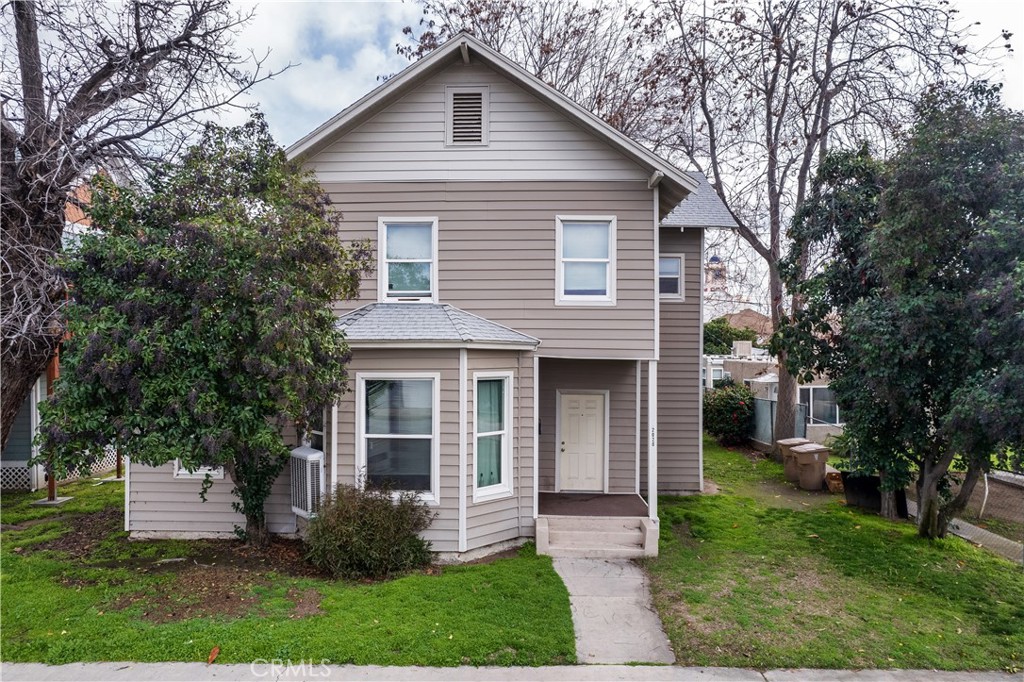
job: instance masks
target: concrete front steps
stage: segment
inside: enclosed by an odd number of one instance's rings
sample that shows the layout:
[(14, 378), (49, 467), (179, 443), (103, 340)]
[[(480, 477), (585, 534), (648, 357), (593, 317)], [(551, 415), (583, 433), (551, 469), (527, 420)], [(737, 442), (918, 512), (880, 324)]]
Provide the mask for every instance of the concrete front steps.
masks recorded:
[(623, 559), (657, 555), (658, 530), (657, 522), (645, 517), (610, 517), (554, 515), (542, 515), (537, 518), (536, 541), (538, 554), (561, 558)]

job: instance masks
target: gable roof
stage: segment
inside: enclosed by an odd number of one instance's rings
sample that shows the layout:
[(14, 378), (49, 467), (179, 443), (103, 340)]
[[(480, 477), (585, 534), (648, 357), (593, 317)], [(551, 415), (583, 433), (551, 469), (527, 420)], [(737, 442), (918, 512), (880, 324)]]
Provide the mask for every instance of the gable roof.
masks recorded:
[(698, 188), (674, 208), (661, 222), (661, 227), (698, 228), (723, 228), (734, 229), (738, 226), (734, 218), (703, 174), (695, 171), (687, 171), (687, 175), (699, 184)]
[(344, 333), (351, 347), (391, 345), (416, 346), (440, 344), (456, 347), (475, 346), (501, 346), (534, 349), (540, 344), (540, 340), (447, 304), (401, 303), (372, 303), (339, 317), (337, 324)]
[(299, 158), (317, 153), (336, 137), (356, 127), (406, 94), (420, 81), (441, 70), (456, 60), (468, 60), (471, 53), (483, 63), (567, 117), (576, 125), (594, 135), (650, 173), (651, 183), (659, 186), (659, 215), (664, 217), (688, 194), (699, 188), (695, 179), (612, 127), (595, 115), (463, 30), (426, 56), (408, 67), (288, 147), (286, 151), (289, 158)]

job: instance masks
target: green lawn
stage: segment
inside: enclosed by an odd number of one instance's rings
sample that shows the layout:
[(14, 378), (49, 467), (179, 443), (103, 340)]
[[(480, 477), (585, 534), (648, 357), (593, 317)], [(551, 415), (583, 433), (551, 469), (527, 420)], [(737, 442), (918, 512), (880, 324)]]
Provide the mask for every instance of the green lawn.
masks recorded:
[(834, 496), (798, 492), (783, 481), (781, 465), (722, 448), (705, 440), (705, 475), (722, 489), (718, 495), (660, 499), (661, 534), (660, 557), (646, 563), (652, 577), (654, 597), (680, 664), (757, 667), (997, 669), (1020, 670), (1024, 654), (1024, 570), (954, 537), (932, 543), (918, 538), (912, 524), (891, 522), (843, 507)]
[[(0, 550), (2, 593), (2, 658), (7, 661), (36, 661), (54, 664), (78, 661), (206, 661), (212, 647), (220, 647), (218, 662), (249, 662), (255, 659), (325, 659), (335, 663), (451, 666), (464, 664), (525, 665), (572, 663), (576, 658), (567, 591), (546, 557), (539, 557), (527, 546), (518, 555), (489, 563), (436, 569), (380, 583), (355, 584), (262, 571), (257, 566), (197, 565), (209, 560), (200, 552), (201, 542), (129, 542), (117, 528), (123, 497), (122, 484), (93, 485), (87, 482), (63, 487), (60, 494), (76, 496), (70, 504), (53, 510), (28, 506), (35, 495), (4, 495), (0, 505), (0, 523), (21, 525), (3, 532)], [(60, 543), (80, 532), (94, 532), (98, 523), (110, 529), (83, 554), (80, 542), (63, 549)], [(155, 564), (156, 559), (190, 557), (188, 561)], [(230, 581), (231, 590), (217, 587)]]

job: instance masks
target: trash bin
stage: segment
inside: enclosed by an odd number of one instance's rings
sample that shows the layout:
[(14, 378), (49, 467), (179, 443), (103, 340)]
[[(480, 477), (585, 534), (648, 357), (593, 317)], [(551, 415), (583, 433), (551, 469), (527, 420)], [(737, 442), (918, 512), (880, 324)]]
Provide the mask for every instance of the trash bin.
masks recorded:
[(808, 439), (802, 438), (790, 438), (776, 441), (776, 445), (778, 446), (781, 453), (786, 481), (795, 482), (799, 481), (799, 474), (795, 458), (792, 455), (792, 449), (797, 446), (812, 443)]
[(809, 443), (793, 447), (791, 451), (798, 467), (798, 479), (800, 488), (812, 491), (819, 491), (823, 488), (825, 473), (825, 467), (830, 451), (827, 447), (814, 443)]

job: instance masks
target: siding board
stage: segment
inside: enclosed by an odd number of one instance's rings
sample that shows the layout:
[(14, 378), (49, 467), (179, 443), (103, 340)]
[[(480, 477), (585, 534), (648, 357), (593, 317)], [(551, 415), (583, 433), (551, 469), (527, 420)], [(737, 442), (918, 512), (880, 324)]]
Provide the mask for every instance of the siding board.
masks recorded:
[[(381, 111), (307, 160), (322, 180), (352, 181), (439, 180), (560, 180), (567, 174), (577, 179), (606, 181), (643, 180), (647, 177), (642, 168), (512, 82), (481, 63), (447, 65)], [(489, 89), (489, 145), (445, 147), (445, 85), (487, 85)]]
[[(575, 357), (651, 358), (654, 354), (654, 327), (652, 193), (643, 182), (618, 184), (614, 190), (597, 183), (572, 182), (550, 183), (354, 183), (350, 185), (324, 183), (342, 217), (340, 237), (345, 241), (367, 239), (376, 248), (379, 215), (438, 216), (438, 285), (440, 300), (542, 339), (543, 354)], [(573, 214), (617, 216), (617, 300), (615, 306), (563, 306), (555, 304), (556, 259), (555, 216)], [(377, 300), (376, 273), (362, 280), (360, 299), (337, 306), (338, 313)]]

